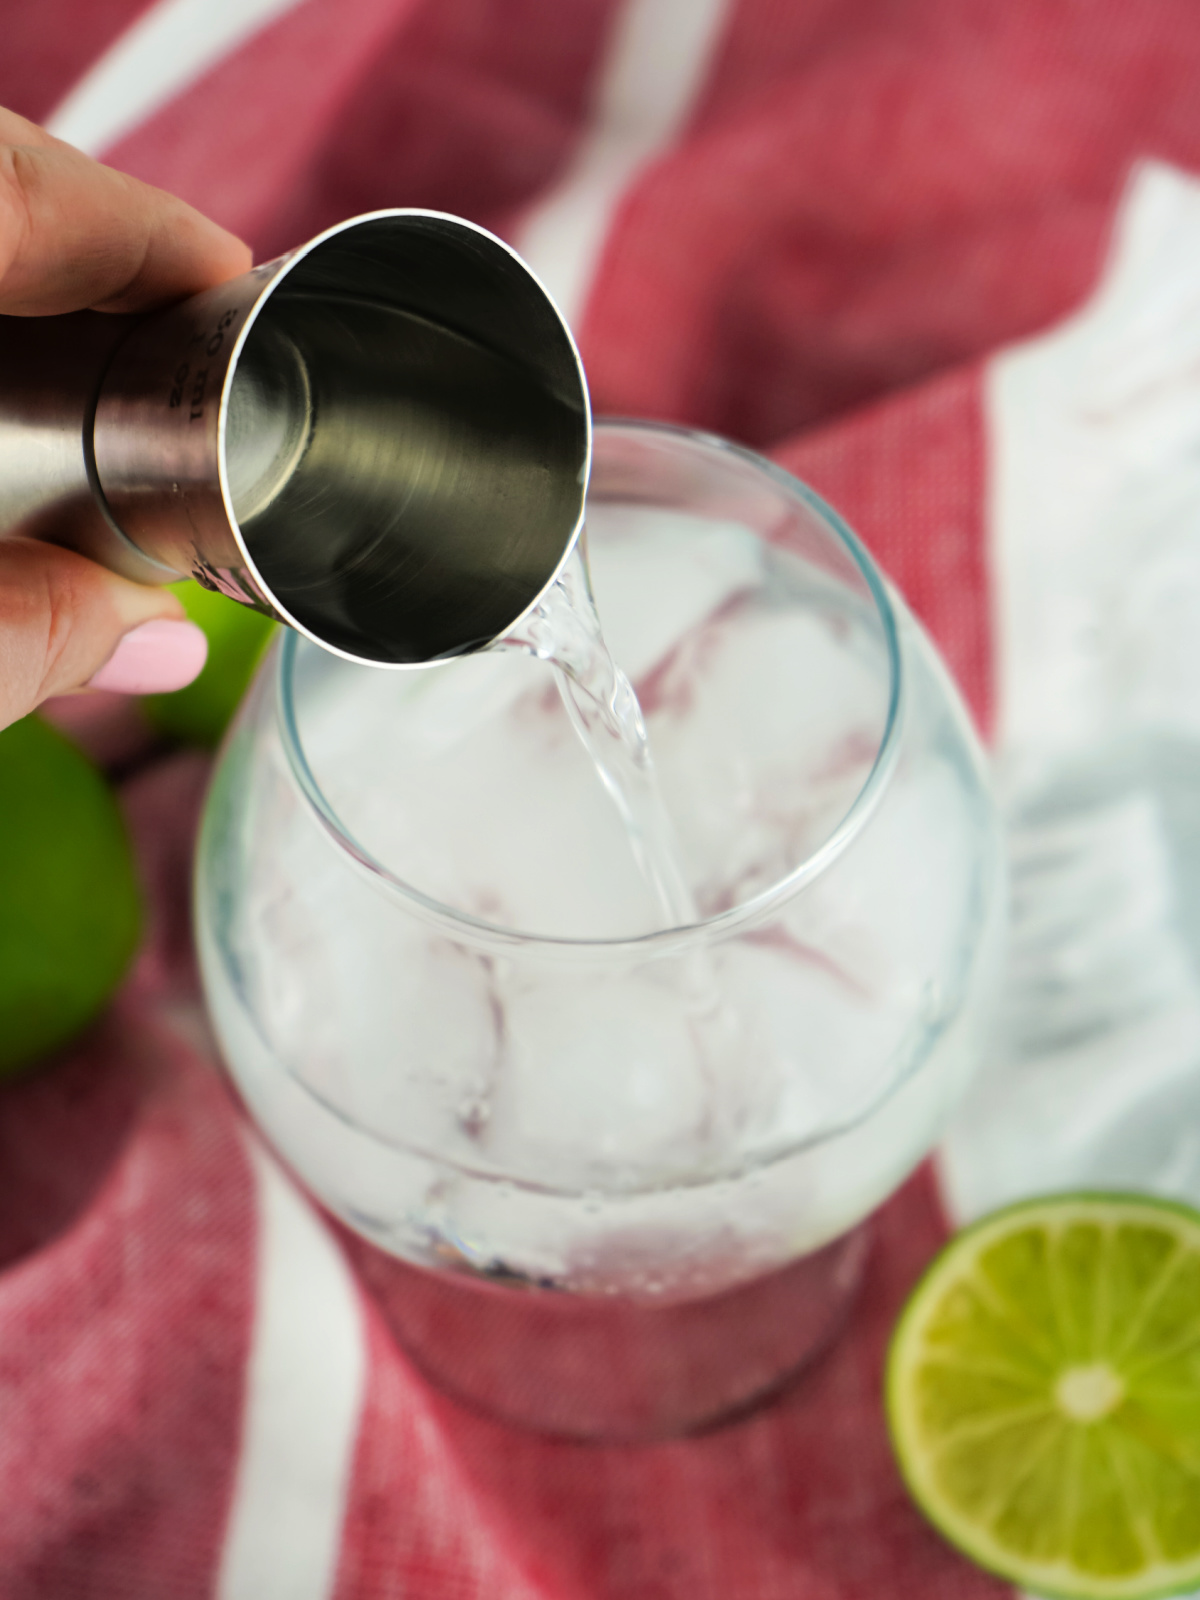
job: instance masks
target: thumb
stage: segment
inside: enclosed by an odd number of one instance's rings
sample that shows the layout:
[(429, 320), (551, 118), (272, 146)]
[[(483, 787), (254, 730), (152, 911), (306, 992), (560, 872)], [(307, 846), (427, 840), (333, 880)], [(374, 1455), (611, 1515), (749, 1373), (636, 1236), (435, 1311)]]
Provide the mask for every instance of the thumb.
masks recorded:
[(129, 582), (69, 550), (18, 537), (0, 540), (0, 729), (23, 716), (48, 697), (89, 685), (135, 693), (166, 692), (191, 682), (204, 664), (207, 646), (203, 631), (185, 619), (179, 600), (167, 591)]

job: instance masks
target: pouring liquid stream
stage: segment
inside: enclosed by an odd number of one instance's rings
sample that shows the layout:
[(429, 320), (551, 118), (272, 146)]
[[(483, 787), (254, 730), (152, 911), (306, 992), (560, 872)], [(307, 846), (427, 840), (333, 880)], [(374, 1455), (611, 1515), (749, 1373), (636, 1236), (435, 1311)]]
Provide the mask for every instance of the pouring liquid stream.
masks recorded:
[(502, 640), (502, 647), (528, 652), (552, 665), (565, 711), (617, 810), (642, 877), (650, 891), (664, 927), (679, 927), (701, 920), (681, 864), (675, 830), (659, 788), (642, 711), (631, 682), (613, 658), (605, 640), (592, 589), (585, 548), (582, 538), (555, 582), (517, 630)]

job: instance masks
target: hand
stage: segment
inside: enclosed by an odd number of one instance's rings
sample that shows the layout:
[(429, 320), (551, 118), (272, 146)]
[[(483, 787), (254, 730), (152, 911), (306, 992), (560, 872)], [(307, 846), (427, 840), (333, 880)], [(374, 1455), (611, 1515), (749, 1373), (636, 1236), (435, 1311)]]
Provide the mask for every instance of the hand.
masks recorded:
[[(0, 109), (0, 315), (47, 315), (88, 308), (117, 312), (146, 310), (212, 286), (249, 269), (252, 255), (244, 244), (176, 198), (97, 163), (16, 114)], [(163, 691), (189, 683), (204, 663), (204, 635), (186, 620), (178, 600), (167, 591), (134, 584), (69, 551), (16, 536), (0, 540), (0, 729), (27, 713), (47, 697), (89, 685), (138, 692)]]

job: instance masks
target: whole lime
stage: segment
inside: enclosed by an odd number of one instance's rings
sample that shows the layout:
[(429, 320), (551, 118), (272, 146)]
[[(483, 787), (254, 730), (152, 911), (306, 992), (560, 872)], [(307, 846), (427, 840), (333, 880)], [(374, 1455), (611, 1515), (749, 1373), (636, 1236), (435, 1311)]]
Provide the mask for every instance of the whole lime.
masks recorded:
[(170, 587), (181, 600), (190, 619), (205, 631), (209, 646), (207, 661), (199, 676), (188, 686), (172, 693), (145, 696), (142, 703), (148, 718), (159, 731), (186, 742), (215, 747), (242, 697), (276, 625), (268, 618), (188, 579)]
[(68, 1040), (100, 1010), (121, 979), (139, 940), (141, 908), (130, 844), (114, 794), (103, 777), (74, 744), (34, 715), (0, 731), (0, 1074), (7, 1075)]

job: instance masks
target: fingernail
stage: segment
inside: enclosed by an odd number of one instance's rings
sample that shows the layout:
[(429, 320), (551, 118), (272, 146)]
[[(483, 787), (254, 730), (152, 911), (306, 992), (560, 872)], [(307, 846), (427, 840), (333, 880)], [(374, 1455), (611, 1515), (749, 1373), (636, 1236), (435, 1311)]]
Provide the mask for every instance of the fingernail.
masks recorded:
[(88, 681), (88, 687), (132, 694), (171, 692), (192, 682), (204, 665), (207, 653), (207, 640), (203, 630), (192, 622), (157, 619), (142, 624), (123, 636), (109, 659)]

